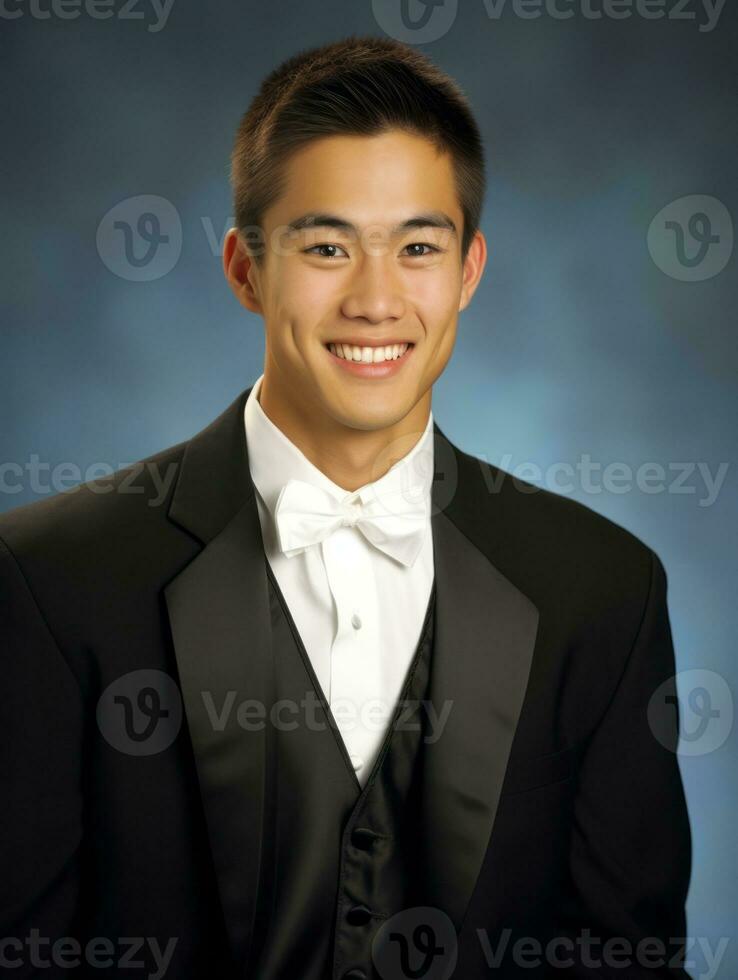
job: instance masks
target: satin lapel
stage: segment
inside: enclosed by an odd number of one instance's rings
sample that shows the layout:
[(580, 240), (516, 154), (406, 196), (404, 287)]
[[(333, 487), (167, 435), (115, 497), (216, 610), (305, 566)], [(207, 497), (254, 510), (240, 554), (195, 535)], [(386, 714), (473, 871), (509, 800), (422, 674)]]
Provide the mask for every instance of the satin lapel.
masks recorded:
[[(245, 719), (237, 710), (247, 699), (267, 707), (272, 703), (272, 669), (268, 590), (261, 532), (252, 485), (244, 477), (241, 463), (246, 453), (242, 410), (247, 391), (213, 425), (189, 442), (169, 518), (207, 541), (204, 547), (164, 590), (176, 655), (181, 691), (194, 755), (224, 917), (239, 975), (246, 976), (264, 858), (264, 824), (268, 797), (265, 782), (268, 776), (266, 726), (252, 713)], [(237, 502), (238, 508), (221, 528), (221, 524)]]
[[(425, 865), (428, 904), (445, 910), (459, 930), (492, 832), (505, 772), (528, 681), (539, 618), (537, 607), (493, 565), (482, 549), (494, 539), (494, 501), (481, 478), (480, 461), (459, 453), (436, 427), (436, 469), (453, 467), (449, 483), (434, 479), (433, 545), (437, 593), (434, 648), (428, 697), (438, 719), (444, 719), (444, 704), (448, 711), (445, 723), (436, 723), (438, 738), (427, 738), (423, 751), (423, 774), (420, 829)], [(487, 527), (486, 541), (471, 541), (464, 517), (477, 515), (471, 527)]]

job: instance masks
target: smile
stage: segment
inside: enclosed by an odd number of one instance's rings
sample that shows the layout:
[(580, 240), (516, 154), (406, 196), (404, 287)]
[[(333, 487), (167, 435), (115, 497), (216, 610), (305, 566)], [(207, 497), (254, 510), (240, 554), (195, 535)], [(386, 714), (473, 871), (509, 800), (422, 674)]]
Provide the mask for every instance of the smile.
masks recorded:
[(405, 343), (375, 347), (362, 347), (330, 343), (324, 346), (337, 369), (360, 378), (375, 379), (388, 378), (401, 371), (404, 365), (412, 360), (412, 354), (415, 348), (414, 343)]
[(336, 356), (354, 362), (360, 362), (369, 364), (395, 360), (403, 356), (412, 344), (406, 343), (375, 347), (366, 346), (362, 347), (329, 343), (327, 348)]

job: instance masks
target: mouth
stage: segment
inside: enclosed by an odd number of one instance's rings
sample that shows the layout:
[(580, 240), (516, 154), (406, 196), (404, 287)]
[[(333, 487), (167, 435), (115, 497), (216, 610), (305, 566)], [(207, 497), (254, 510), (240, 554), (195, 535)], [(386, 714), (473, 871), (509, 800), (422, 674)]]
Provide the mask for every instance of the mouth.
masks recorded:
[(326, 347), (334, 356), (352, 363), (371, 364), (381, 364), (397, 360), (403, 357), (415, 345), (411, 341), (381, 346), (362, 346), (345, 344), (327, 343)]
[(406, 342), (384, 346), (358, 346), (331, 342), (324, 345), (332, 361), (338, 369), (358, 377), (371, 379), (386, 378), (396, 374), (411, 359), (415, 344), (411, 342)]

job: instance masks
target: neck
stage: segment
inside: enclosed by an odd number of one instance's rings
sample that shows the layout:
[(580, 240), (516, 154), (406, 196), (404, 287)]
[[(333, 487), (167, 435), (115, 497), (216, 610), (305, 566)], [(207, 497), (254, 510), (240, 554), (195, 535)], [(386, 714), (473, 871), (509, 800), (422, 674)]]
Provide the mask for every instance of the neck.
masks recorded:
[[(428, 390), (405, 417), (393, 424), (379, 429), (359, 429), (344, 425), (333, 418), (306, 410), (304, 405), (293, 405), (290, 400), (271, 386), (265, 372), (260, 388), (258, 401), (262, 409), (270, 420), (305, 456), (318, 469), (333, 482), (350, 493), (379, 479), (396, 463), (410, 452), (419, 441), (427, 425), (431, 409), (432, 389)], [(309, 427), (305, 423), (306, 418), (310, 420)]]

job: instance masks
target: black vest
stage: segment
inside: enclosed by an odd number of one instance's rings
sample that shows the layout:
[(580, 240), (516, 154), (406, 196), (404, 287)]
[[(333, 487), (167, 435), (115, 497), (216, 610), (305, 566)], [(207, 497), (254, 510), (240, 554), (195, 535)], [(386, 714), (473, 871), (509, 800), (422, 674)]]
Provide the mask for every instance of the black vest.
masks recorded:
[(419, 903), (420, 870), (414, 844), (417, 839), (417, 782), (420, 777), (427, 716), (420, 702), (426, 698), (432, 657), (436, 587), (434, 579), (418, 644), (382, 746), (363, 790), (271, 567), (266, 562), (271, 616), (275, 703), (281, 708), (267, 727), (267, 787), (269, 818), (254, 939), (257, 946), (253, 976), (263, 980), (375, 980), (371, 943), (385, 919)]

